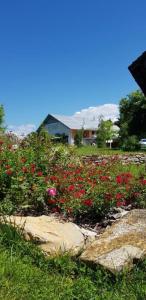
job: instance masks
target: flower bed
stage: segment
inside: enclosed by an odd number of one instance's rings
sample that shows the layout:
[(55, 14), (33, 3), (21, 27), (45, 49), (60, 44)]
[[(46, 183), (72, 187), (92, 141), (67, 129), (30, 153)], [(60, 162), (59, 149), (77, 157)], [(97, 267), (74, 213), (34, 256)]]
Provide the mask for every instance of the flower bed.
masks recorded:
[(146, 185), (146, 171), (144, 165), (135, 166), (131, 164), (124, 166), (121, 164), (117, 157), (109, 157), (108, 161), (103, 161), (100, 163), (82, 163), (73, 156), (73, 152), (64, 147), (60, 150), (55, 146), (43, 144), (38, 142), (33, 145), (27, 144), (27, 146), (20, 146), (17, 150), (9, 143), (4, 143), (0, 140), (0, 197), (1, 201), (0, 206), (1, 212), (11, 213), (13, 212), (17, 213), (20, 212), (30, 214), (47, 214), (51, 212), (57, 212), (67, 216), (71, 216), (76, 217), (85, 215), (102, 217), (113, 207), (123, 207), (130, 205), (133, 207), (145, 207)]
[(54, 168), (53, 173), (49, 178), (50, 186), (54, 188), (54, 194), (50, 194), (50, 189), (48, 189), (48, 200), (49, 206), (52, 211), (62, 212), (75, 215), (84, 214), (103, 216), (108, 212), (110, 208), (115, 206), (122, 207), (130, 205), (133, 207), (145, 206), (146, 184), (146, 180), (144, 176), (144, 168), (140, 168), (137, 170), (133, 166), (133, 170), (129, 171), (128, 169), (132, 169), (132, 166), (124, 167), (112, 158), (107, 163), (83, 165), (79, 167), (73, 165), (69, 165), (65, 168), (57, 167)]

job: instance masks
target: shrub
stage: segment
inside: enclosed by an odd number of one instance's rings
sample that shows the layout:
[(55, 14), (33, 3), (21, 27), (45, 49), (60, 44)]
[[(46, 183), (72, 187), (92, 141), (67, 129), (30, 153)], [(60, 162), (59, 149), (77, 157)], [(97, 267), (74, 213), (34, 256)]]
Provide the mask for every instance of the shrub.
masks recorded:
[[(130, 204), (134, 206), (141, 207), (145, 207), (146, 181), (146, 174), (144, 166), (134, 168), (130, 171), (130, 167), (122, 166), (119, 162), (119, 157), (112, 157), (107, 161), (95, 164), (83, 164), (74, 153), (73, 147), (67, 147), (60, 144), (55, 146), (48, 138), (34, 134), (30, 137), (24, 140), (22, 145), (15, 149), (8, 143), (1, 141), (0, 146), (0, 211), (9, 214), (16, 212), (31, 213), (38, 214), (54, 212), (62, 213), (67, 216), (70, 215), (77, 218), (86, 215), (93, 217), (102, 217), (114, 206), (124, 206)], [(50, 194), (50, 189), (55, 191), (55, 194)]]
[(122, 145), (122, 149), (125, 151), (135, 151), (140, 149), (140, 146), (138, 138), (134, 135), (127, 137), (124, 141)]
[(82, 145), (83, 135), (83, 129), (79, 130), (77, 130), (77, 131), (74, 138), (74, 142), (77, 147), (80, 147)]

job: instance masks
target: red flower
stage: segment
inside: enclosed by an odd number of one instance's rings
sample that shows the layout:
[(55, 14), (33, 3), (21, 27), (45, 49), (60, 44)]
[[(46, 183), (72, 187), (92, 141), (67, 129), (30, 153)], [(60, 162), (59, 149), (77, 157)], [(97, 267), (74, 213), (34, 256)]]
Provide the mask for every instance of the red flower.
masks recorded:
[(116, 182), (119, 184), (123, 183), (123, 181), (122, 176), (118, 175), (117, 177), (116, 175)]
[(146, 179), (142, 179), (141, 182), (141, 184), (146, 185)]
[(110, 193), (106, 193), (105, 196), (106, 201), (107, 200), (111, 200), (112, 199), (112, 195)]
[(25, 163), (26, 162), (26, 158), (22, 157), (21, 160), (22, 163)]
[(57, 177), (52, 175), (51, 177), (50, 175), (50, 180), (55, 181), (59, 180), (58, 179)]
[(80, 176), (75, 178), (77, 179), (75, 180), (79, 181), (83, 181), (83, 178)]
[(48, 203), (51, 204), (55, 204), (56, 202), (56, 200), (54, 199), (48, 199)]
[(81, 188), (83, 187), (83, 184), (78, 184), (78, 187)]
[(22, 167), (22, 171), (25, 173), (29, 172), (27, 171), (29, 170), (25, 167)]
[(110, 177), (108, 176), (101, 176), (99, 177), (101, 181), (109, 181), (110, 179)]
[(117, 201), (118, 200), (124, 198), (124, 195), (120, 193), (117, 193), (116, 196)]
[(79, 191), (81, 195), (83, 195), (87, 192), (83, 189), (82, 189)]
[(13, 171), (9, 169), (8, 170), (7, 169), (5, 173), (8, 175), (12, 175)]
[(37, 174), (38, 178), (39, 177), (43, 176), (43, 174), (40, 170)]
[(74, 185), (70, 185), (69, 187), (68, 185), (68, 191), (72, 191), (76, 188), (75, 187)]
[(76, 191), (74, 194), (75, 199), (76, 198), (80, 198), (86, 193), (85, 190), (79, 190), (81, 191)]
[(126, 205), (126, 201), (124, 200), (122, 201), (117, 201), (116, 206), (118, 207), (125, 206)]
[(87, 199), (83, 201), (83, 204), (87, 206), (92, 206), (93, 203), (91, 199)]
[(31, 170), (31, 173), (35, 173), (35, 168), (31, 168), (30, 172)]
[(81, 169), (76, 169), (75, 172), (75, 174), (80, 174), (81, 173)]
[(36, 166), (36, 165), (32, 163), (30, 166), (32, 167), (30, 168), (35, 168)]
[(62, 204), (63, 204), (67, 201), (66, 200), (62, 198), (63, 199), (59, 199), (58, 202)]
[(129, 183), (130, 179), (133, 177), (131, 173), (130, 172), (128, 173), (123, 173), (117, 176), (116, 177), (116, 182), (119, 184), (125, 184)]
[(52, 211), (53, 213), (61, 211), (59, 210), (61, 209), (57, 206), (53, 208), (52, 207)]
[(10, 169), (12, 167), (9, 165), (4, 166), (7, 168), (5, 169)]

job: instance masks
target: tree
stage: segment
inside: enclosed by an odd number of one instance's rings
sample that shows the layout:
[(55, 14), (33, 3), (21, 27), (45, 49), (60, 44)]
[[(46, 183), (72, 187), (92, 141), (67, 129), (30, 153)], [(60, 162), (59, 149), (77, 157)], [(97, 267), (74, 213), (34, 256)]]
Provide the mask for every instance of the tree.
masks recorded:
[(3, 105), (0, 105), (0, 131), (4, 131), (5, 127), (4, 129), (4, 115), (5, 117), (4, 109)]
[(124, 145), (131, 136), (133, 140), (137, 141), (142, 138), (146, 137), (146, 97), (139, 90), (130, 94), (126, 97), (122, 99), (121, 99), (120, 103), (119, 108), (120, 115), (117, 124), (120, 128), (120, 132), (119, 133), (121, 141), (121, 145)]
[(83, 128), (79, 130), (78, 129), (74, 137), (74, 142), (77, 147), (80, 147), (82, 145), (83, 133)]
[(111, 147), (111, 140), (117, 135), (117, 131), (115, 130), (113, 126), (113, 122), (109, 119), (110, 120), (103, 120), (100, 116), (99, 123), (97, 131), (97, 146), (102, 148), (106, 147), (106, 144), (108, 140), (110, 144), (110, 149)]

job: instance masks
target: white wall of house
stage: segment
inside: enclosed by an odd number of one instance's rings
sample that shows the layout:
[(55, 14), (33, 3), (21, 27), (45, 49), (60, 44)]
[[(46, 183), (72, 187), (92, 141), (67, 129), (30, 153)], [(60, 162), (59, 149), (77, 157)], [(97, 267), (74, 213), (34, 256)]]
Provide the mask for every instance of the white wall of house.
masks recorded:
[[(77, 130), (73, 129), (72, 130), (68, 127), (58, 120), (54, 118), (51, 117), (53, 116), (50, 116), (47, 121), (44, 125), (49, 134), (54, 135), (54, 136), (59, 134), (60, 135), (65, 134), (68, 138), (68, 144), (73, 145), (74, 145), (74, 137), (76, 133)], [(93, 143), (95, 137), (92, 130), (86, 130), (85, 132), (85, 136), (87, 136), (83, 138), (83, 144), (92, 144), (92, 141)]]
[(71, 129), (68, 137), (68, 142), (70, 145), (74, 145), (74, 137), (72, 135)]

